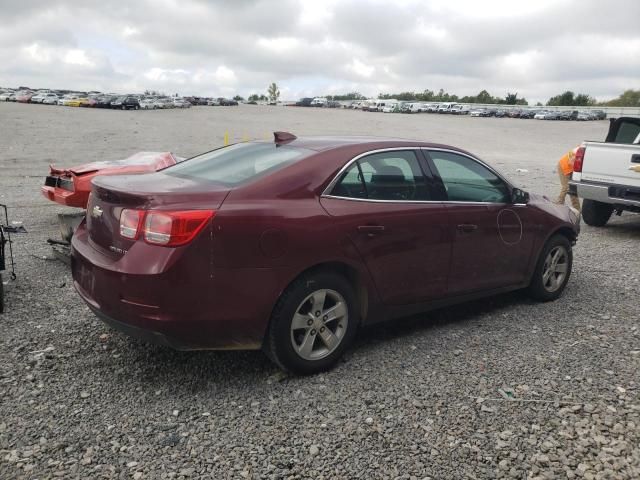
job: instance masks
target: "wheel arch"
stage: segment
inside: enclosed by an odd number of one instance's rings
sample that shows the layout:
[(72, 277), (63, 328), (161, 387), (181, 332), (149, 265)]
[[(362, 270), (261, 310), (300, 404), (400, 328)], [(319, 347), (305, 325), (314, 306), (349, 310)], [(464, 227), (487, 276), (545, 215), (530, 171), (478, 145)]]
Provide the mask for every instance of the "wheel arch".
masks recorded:
[(290, 278), (283, 289), (280, 292), (277, 299), (272, 308), (266, 327), (265, 332), (269, 330), (272, 320), (274, 312), (280, 299), (290, 286), (304, 276), (322, 272), (328, 272), (337, 274), (343, 277), (351, 284), (355, 291), (358, 304), (359, 324), (362, 325), (365, 321), (369, 314), (372, 297), (375, 294), (364, 273), (355, 265), (349, 262), (342, 260), (328, 260), (317, 263), (302, 270)]

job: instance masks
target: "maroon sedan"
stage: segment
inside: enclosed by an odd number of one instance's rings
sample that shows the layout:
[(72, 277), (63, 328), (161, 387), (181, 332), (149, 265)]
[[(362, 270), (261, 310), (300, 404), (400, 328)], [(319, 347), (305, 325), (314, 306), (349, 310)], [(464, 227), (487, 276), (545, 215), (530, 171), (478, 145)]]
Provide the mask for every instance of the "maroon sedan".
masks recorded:
[(344, 353), (359, 326), (516, 289), (527, 289), (533, 297), (545, 301), (558, 298), (567, 284), (572, 268), (572, 248), (580, 229), (578, 212), (515, 188), (493, 168), (467, 152), (448, 146), (408, 140), (348, 137), (298, 137), (278, 131), (273, 142), (244, 143), (213, 150), (153, 174), (95, 177), (85, 220), (73, 237), (72, 269), (75, 287), (92, 310), (106, 323), (130, 335), (181, 349), (263, 349), (280, 367), (302, 374), (328, 369)]

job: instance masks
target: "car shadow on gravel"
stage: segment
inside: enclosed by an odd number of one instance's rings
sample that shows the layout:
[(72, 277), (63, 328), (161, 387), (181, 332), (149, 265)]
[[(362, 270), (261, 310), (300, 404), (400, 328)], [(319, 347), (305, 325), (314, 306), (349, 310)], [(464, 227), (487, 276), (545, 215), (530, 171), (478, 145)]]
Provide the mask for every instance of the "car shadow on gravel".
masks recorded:
[[(522, 291), (517, 291), (468, 302), (423, 313), (379, 323), (362, 329), (355, 343), (355, 348), (361, 349), (367, 345), (398, 339), (409, 339), (452, 324), (478, 327), (483, 326), (478, 319), (485, 315), (496, 314), (506, 309), (516, 306), (532, 305), (538, 303), (528, 298)], [(486, 323), (486, 317), (482, 320)]]
[[(260, 351), (177, 351), (167, 347), (148, 344), (122, 336), (116, 340), (118, 353), (128, 360), (127, 367), (119, 370), (120, 380), (144, 383), (146, 387), (153, 389), (178, 385), (194, 393), (220, 387), (229, 388), (272, 379), (279, 381), (288, 378)], [(342, 361), (348, 363), (352, 353), (369, 352), (375, 356), (376, 346), (389, 342), (436, 334), (439, 328), (454, 324), (475, 329), (487, 322), (487, 317), (519, 305), (536, 304), (521, 292), (512, 292), (497, 296), (384, 322), (363, 328)], [(112, 371), (113, 365), (101, 364)], [(478, 320), (483, 317), (482, 323)]]

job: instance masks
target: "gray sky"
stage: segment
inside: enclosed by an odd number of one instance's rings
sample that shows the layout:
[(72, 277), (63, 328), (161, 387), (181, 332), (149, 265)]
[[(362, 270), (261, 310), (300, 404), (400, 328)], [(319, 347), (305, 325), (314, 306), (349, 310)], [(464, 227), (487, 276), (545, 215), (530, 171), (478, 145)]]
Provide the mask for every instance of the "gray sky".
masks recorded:
[(0, 85), (131, 92), (153, 89), (185, 95), (227, 96), (235, 94), (265, 93), (269, 82), (278, 82), (284, 99), (354, 91), (373, 97), (379, 93), (443, 88), (458, 95), (475, 94), (484, 88), (497, 97), (513, 91), (533, 102), (547, 98), (568, 89), (605, 99), (614, 97), (627, 88), (640, 88), (640, 0), (424, 0), (420, 1), (398, 0), (385, 2), (370, 0), (217, 0), (0, 0)]

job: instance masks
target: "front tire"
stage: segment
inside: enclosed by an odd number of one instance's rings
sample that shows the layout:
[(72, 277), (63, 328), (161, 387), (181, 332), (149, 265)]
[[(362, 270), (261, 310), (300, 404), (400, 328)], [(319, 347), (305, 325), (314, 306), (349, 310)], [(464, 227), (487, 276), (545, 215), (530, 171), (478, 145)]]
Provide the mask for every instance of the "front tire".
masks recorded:
[(338, 361), (355, 336), (359, 321), (356, 296), (350, 283), (342, 276), (328, 272), (319, 272), (305, 275), (291, 284), (278, 301), (272, 315), (264, 346), (264, 350), (271, 360), (283, 369), (298, 374), (311, 374), (327, 370)]
[(534, 299), (545, 302), (555, 300), (561, 296), (571, 275), (572, 267), (572, 247), (570, 242), (564, 235), (556, 234), (549, 239), (543, 249), (540, 255), (528, 289), (528, 294)]
[(613, 206), (605, 203), (587, 199), (584, 199), (582, 207), (582, 218), (584, 219), (585, 223), (591, 226), (600, 227), (605, 226), (612, 214), (614, 209)]

